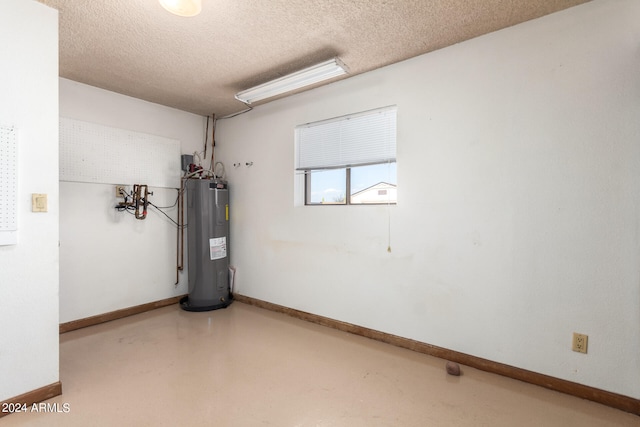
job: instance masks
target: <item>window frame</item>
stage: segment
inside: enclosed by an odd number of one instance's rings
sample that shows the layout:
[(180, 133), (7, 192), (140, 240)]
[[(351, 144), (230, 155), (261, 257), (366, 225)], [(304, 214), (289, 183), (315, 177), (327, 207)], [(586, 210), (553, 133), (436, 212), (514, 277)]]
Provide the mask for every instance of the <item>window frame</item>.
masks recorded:
[[(326, 206), (333, 205), (342, 206), (365, 205), (397, 205), (397, 193), (394, 201), (363, 203), (352, 203), (351, 174), (351, 169), (356, 167), (395, 163), (397, 166), (397, 105), (388, 106), (369, 110), (297, 126), (295, 130), (296, 164), (295, 168), (297, 173), (301, 172), (303, 176), (301, 188), (302, 196), (301, 201), (304, 206)], [(347, 121), (351, 119), (381, 113), (385, 114), (390, 111), (393, 111), (393, 116), (392, 127), (387, 129), (386, 126), (384, 131), (393, 130), (393, 139), (392, 143), (386, 143), (386, 150), (393, 148), (393, 155), (390, 159), (388, 156), (384, 160), (376, 161), (366, 161), (361, 163), (338, 165), (333, 164), (316, 168), (306, 167), (301, 167), (300, 152), (301, 137), (300, 135), (301, 129), (316, 126), (320, 126), (337, 122)], [(333, 203), (311, 202), (312, 195), (311, 182), (313, 173), (332, 169), (339, 170), (345, 170), (345, 191), (344, 202), (340, 203)], [(396, 171), (395, 183), (387, 183), (397, 188), (397, 168)]]
[[(321, 169), (304, 170), (304, 183), (303, 187), (304, 195), (303, 197), (305, 206), (333, 206), (331, 205), (340, 206), (365, 206), (370, 205), (374, 206), (378, 205), (397, 205), (397, 195), (395, 201), (363, 203), (352, 203), (351, 198), (351, 172), (352, 166), (348, 166), (343, 168), (334, 168), (337, 169), (345, 169), (345, 180), (346, 184), (345, 189), (345, 199), (344, 203), (317, 203), (311, 202), (311, 176), (314, 171), (321, 171)], [(376, 165), (392, 163), (397, 163), (397, 161), (392, 162), (376, 163), (370, 165)], [(388, 183), (395, 186), (397, 190), (397, 184)], [(369, 165), (358, 165), (361, 166), (371, 166)], [(388, 191), (386, 188), (384, 191)]]

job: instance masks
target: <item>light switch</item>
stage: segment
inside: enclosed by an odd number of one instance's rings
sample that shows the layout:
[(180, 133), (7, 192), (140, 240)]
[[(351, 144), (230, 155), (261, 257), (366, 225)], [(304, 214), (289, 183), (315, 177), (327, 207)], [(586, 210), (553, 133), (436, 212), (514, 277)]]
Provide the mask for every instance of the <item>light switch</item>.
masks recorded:
[(32, 212), (47, 212), (47, 194), (41, 194), (33, 193), (32, 196)]

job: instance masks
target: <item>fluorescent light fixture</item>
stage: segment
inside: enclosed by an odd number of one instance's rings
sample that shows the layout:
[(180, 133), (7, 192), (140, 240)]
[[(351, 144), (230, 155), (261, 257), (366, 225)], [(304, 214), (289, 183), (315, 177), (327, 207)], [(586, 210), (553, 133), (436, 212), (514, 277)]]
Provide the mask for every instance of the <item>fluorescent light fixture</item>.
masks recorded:
[(201, 4), (201, 0), (159, 0), (159, 2), (163, 8), (176, 15), (186, 17), (191, 17), (197, 15), (201, 12), (202, 5)]
[(348, 73), (347, 68), (337, 57), (330, 60), (293, 73), (249, 89), (239, 92), (234, 97), (245, 104), (250, 104), (254, 102), (269, 98), (304, 87)]

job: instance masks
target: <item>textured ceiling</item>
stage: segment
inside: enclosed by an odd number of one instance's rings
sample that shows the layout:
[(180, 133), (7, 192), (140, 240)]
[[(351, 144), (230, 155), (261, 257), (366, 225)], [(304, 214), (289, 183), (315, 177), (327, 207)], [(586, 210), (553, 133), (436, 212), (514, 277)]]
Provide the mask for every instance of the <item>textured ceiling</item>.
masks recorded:
[(60, 11), (60, 75), (65, 78), (194, 113), (221, 117), (246, 109), (245, 105), (234, 99), (234, 93), (336, 56), (349, 67), (351, 76), (428, 52), (582, 3), (588, 0), (420, 0), (203, 0), (202, 14), (191, 18), (182, 18), (166, 12), (156, 0), (37, 0)]

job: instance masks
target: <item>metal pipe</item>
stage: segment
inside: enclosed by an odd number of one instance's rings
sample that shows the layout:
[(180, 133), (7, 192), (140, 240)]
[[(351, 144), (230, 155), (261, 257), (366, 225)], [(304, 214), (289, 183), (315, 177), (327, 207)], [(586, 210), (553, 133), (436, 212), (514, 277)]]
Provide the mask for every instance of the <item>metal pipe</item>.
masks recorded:
[(211, 158), (210, 169), (213, 170), (214, 168), (214, 160), (215, 140), (215, 128), (216, 124), (215, 119), (215, 114), (212, 114), (211, 139), (211, 143), (212, 147), (211, 152)]
[(178, 195), (178, 205), (177, 224), (178, 222), (177, 230), (176, 273), (176, 281), (175, 285), (178, 285), (179, 281), (179, 272), (184, 269), (184, 204), (183, 200), (184, 194), (184, 178), (181, 178), (181, 183)]

